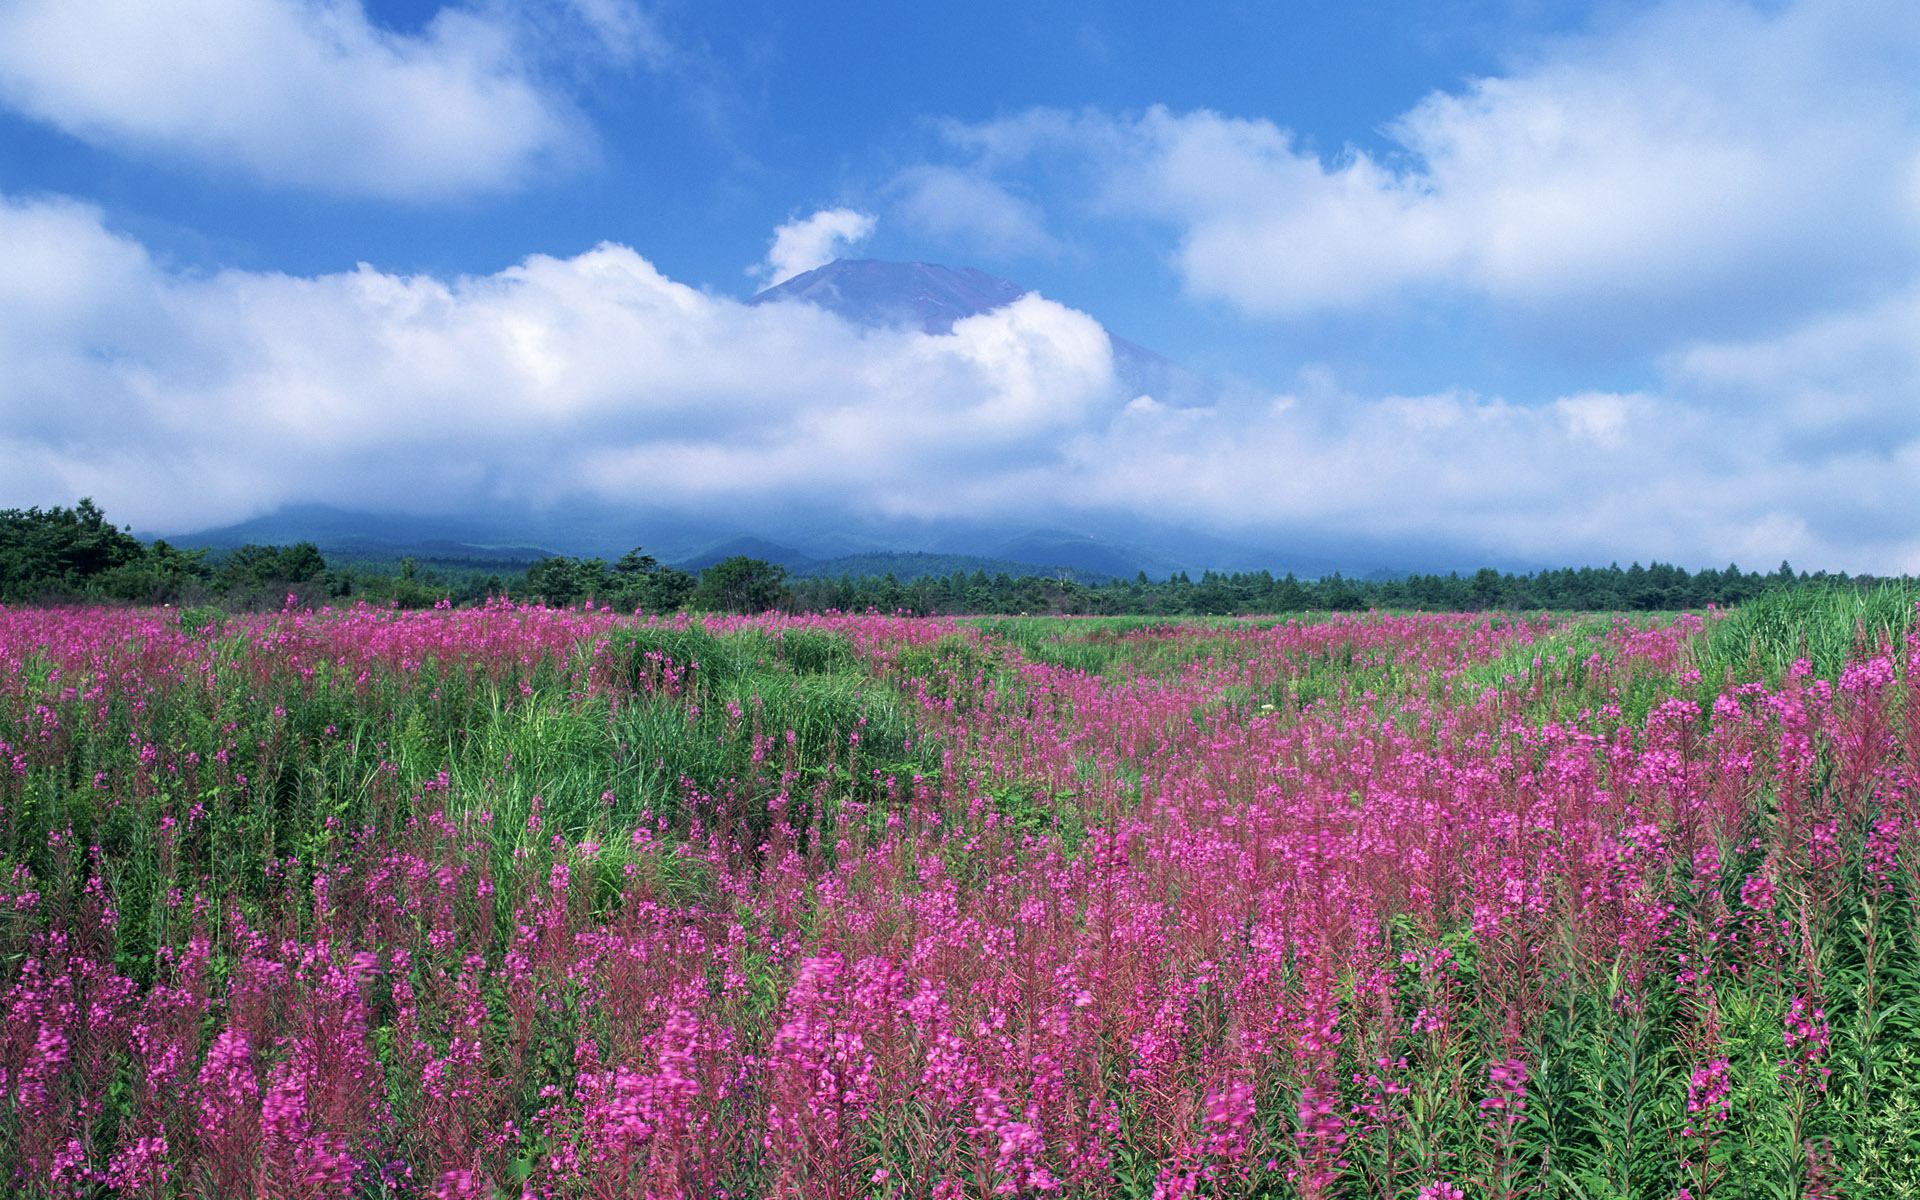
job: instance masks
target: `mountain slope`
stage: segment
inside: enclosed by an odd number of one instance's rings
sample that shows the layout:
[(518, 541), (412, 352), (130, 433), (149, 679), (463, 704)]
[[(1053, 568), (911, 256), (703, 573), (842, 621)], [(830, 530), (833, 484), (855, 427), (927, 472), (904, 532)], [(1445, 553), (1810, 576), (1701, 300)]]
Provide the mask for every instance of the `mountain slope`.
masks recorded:
[(550, 549), (486, 519), (354, 512), (321, 505), (290, 505), (267, 515), (223, 527), (168, 535), (182, 545), (229, 549), (248, 544), (274, 545), (309, 541), (317, 544), (326, 557), (348, 561), (366, 558), (382, 559), (407, 555), (509, 562), (531, 561), (554, 553)]
[[(316, 542), (328, 557), (393, 559), (406, 555), (523, 561), (550, 553), (614, 558), (638, 545), (662, 561), (702, 567), (734, 553), (779, 562), (798, 576), (877, 566), (899, 555), (933, 555), (1070, 569), (1087, 576), (1164, 577), (1176, 571), (1272, 569), (1316, 576), (1331, 570), (1422, 569), (1449, 563), (1444, 548), (1418, 545), (1356, 544), (1307, 532), (1251, 537), (1207, 533), (1126, 510), (1004, 513), (916, 518), (853, 511), (830, 497), (792, 497), (782, 504), (718, 508), (670, 495), (640, 506), (574, 496), (561, 503), (499, 502), (440, 516), (347, 512), (315, 505), (291, 506), (269, 516), (218, 530), (164, 531), (181, 545)], [(767, 288), (748, 303), (811, 304), (864, 327), (910, 329), (934, 338), (948, 336), (958, 322), (1001, 308), (1030, 293), (1023, 285), (974, 269), (870, 260), (839, 260)], [(1109, 334), (1120, 389), (1107, 399), (1116, 407), (1143, 393), (1173, 408), (1214, 405), (1220, 388), (1159, 355)], [(880, 569), (927, 571), (930, 563), (902, 560)]]
[[(785, 280), (749, 298), (749, 305), (790, 302), (811, 304), (867, 328), (909, 327), (931, 335), (950, 334), (956, 321), (998, 309), (1030, 293), (1031, 289), (973, 268), (956, 269), (929, 263), (841, 259)], [(1165, 357), (1109, 332), (1116, 374), (1129, 391), (1174, 400), (1200, 386), (1198, 377)]]
[(890, 262), (875, 260), (838, 260), (772, 286), (749, 299), (751, 305), (788, 301), (808, 303), (867, 327), (910, 326), (929, 334), (948, 334), (958, 320), (991, 311), (1019, 299), (1030, 290), (973, 268), (952, 269), (935, 264)]

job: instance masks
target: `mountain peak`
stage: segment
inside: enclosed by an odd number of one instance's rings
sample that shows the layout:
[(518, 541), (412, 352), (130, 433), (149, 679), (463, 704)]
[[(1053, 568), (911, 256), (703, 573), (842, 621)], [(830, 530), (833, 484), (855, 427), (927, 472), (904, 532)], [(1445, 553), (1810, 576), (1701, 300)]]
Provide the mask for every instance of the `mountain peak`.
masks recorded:
[[(749, 298), (749, 305), (791, 300), (811, 304), (864, 327), (909, 327), (934, 335), (950, 334), (956, 321), (998, 309), (1028, 294), (1031, 289), (973, 268), (953, 268), (931, 263), (841, 259), (785, 280)], [(1109, 333), (1116, 373), (1123, 386), (1134, 394), (1149, 394), (1176, 402), (1199, 393), (1202, 382), (1191, 372), (1152, 351)]]
[(1030, 289), (970, 267), (957, 269), (930, 263), (840, 259), (783, 281), (751, 297), (749, 304), (794, 300), (809, 303), (863, 325), (907, 325), (931, 334), (949, 334), (957, 320), (995, 310), (1027, 294)]

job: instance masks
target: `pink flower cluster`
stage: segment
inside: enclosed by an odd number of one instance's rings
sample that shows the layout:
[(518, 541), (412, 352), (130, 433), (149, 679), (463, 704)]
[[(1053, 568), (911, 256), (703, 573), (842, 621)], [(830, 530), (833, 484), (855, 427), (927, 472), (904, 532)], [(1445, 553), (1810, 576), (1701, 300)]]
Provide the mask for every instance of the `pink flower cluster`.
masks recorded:
[[(1679, 961), (1698, 995), (1720, 973), (1803, 967), (1782, 917), (1840, 877), (1855, 850), (1894, 873), (1917, 836), (1920, 686), (1914, 645), (1885, 650), (1831, 688), (1803, 673), (1625, 711), (1647, 679), (1684, 673), (1698, 620), (1609, 631), (1602, 654), (1533, 659), (1526, 644), (1571, 633), (1554, 620), (1374, 616), (1116, 633), (1132, 654), (1099, 676), (1039, 661), (968, 623), (837, 614), (712, 621), (712, 628), (836, 634), (941, 757), (939, 772), (846, 780), (794, 762), (799, 730), (763, 728), (756, 696), (709, 692), (692, 662), (633, 672), (609, 640), (629, 617), (496, 607), (411, 614), (364, 610), (234, 618), (212, 639), (153, 613), (0, 611), (0, 835), (10, 835), (57, 784), (152, 831), (141, 924), (125, 919), (109, 838), (61, 829), (0, 887), (0, 1082), (11, 1124), (0, 1167), (17, 1191), (412, 1196), (1026, 1195), (1328, 1193), (1370, 1147), (1412, 1147), (1412, 1114), (1457, 1104), (1504, 1156), (1526, 1117), (1532, 1066), (1518, 1058), (1563, 985), (1613, 988), (1623, 1008)], [(392, 821), (275, 845), (258, 900), (242, 904), (178, 861), (213, 833), (203, 797), (272, 807), (238, 762), (318, 763), (340, 726), (297, 723), (303, 705), (373, 705), (432, 664), (498, 688), (499, 700), (587, 712), (612, 731), (621, 706), (646, 704), (693, 730), (692, 708), (757, 752), (735, 778), (682, 785), (682, 818), (569, 828), (564, 806), (504, 809), (499, 778), (541, 780), (564, 763), (383, 762), (346, 785), (380, 795)], [(1824, 1081), (1828, 1020), (1811, 989), (1786, 1014), (1783, 1071)], [(1725, 1061), (1708, 1050), (1689, 1087), (1689, 1128), (1702, 1136), (1726, 1115)], [(1406, 1151), (1396, 1194), (1462, 1200), (1466, 1171)], [(631, 772), (589, 781), (594, 812), (640, 809)], [(264, 715), (251, 739), (212, 701), (246, 679)], [(211, 730), (207, 755), (190, 754), (169, 734), (182, 712)], [(1466, 1084), (1442, 1093), (1419, 1067), (1443, 1054)], [(1731, 911), (1718, 884), (1738, 854), (1751, 869)], [(152, 938), (149, 978), (126, 969), (141, 938)], [(123, 1129), (102, 1119), (108, 1094), (125, 1095)], [(863, 765), (873, 738), (834, 751)], [(1511, 651), (1534, 666), (1486, 669)]]

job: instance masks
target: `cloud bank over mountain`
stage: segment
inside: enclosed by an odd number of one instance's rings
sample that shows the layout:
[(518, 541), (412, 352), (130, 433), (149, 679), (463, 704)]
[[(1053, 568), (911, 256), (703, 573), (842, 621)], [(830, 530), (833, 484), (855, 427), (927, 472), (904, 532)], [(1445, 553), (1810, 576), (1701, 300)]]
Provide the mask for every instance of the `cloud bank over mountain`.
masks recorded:
[[(1448, 377), (1435, 350), (1432, 395), (1409, 408), (1384, 398), (1324, 444), (1272, 443), (1290, 473), (1311, 480), (1331, 461), (1405, 471), (1450, 446), (1463, 472), (1506, 474), (1512, 511), (1446, 486), (1447, 471), (1427, 473), (1459, 524), (1528, 544), (1543, 502), (1566, 511), (1567, 544), (1631, 544), (1631, 520), (1660, 521), (1647, 497), (1745, 515), (1700, 540), (1746, 557), (1784, 553), (1915, 569), (1919, 544), (1898, 512), (1920, 502), (1920, 185), (1920, 24), (1905, 3), (1807, 1), (1793, 4), (1667, 3), (1538, 47), (1502, 73), (1429, 94), (1383, 127), (1383, 148), (1319, 147), (1272, 119), (1155, 106), (1137, 114), (1043, 108), (942, 128), (952, 157), (940, 167), (990, 188), (1049, 189), (1062, 209), (1114, 231), (1144, 226), (1172, 232), (1167, 263), (1187, 296), (1288, 336), (1329, 328), (1390, 355), (1396, 336), (1425, 345), (1460, 327), (1490, 360), (1637, 379), (1619, 394), (1529, 390), (1478, 398), (1469, 372)], [(1570, 460), (1563, 478), (1591, 503), (1556, 504), (1527, 482), (1541, 464), (1540, 431), (1556, 428), (1606, 454)], [(1384, 445), (1368, 437), (1417, 409), (1430, 415)], [(1327, 512), (1327, 520), (1377, 525), (1359, 509)], [(1591, 468), (1617, 454), (1618, 483)], [(1222, 453), (1259, 439), (1223, 438)]]
[[(1091, 526), (1154, 521), (1268, 545), (1340, 542), (1446, 548), (1452, 559), (1575, 563), (1654, 555), (1684, 563), (1920, 572), (1920, 90), (1920, 26), (1905, 0), (1638, 0), (1514, 43), (1500, 63), (1384, 99), (1371, 136), (1343, 142), (1248, 103), (1075, 103), (1007, 80), (1069, 80), (1057, 92), (1139, 73), (1141, 47), (1178, 56), (1177, 31), (1115, 24), (1099, 62), (1041, 77), (1010, 57), (979, 73), (970, 116), (906, 112), (868, 143), (822, 154), (749, 85), (813, 24), (716, 38), (725, 14), (592, 0), (402, 10), (381, 0), (0, 0), (0, 138), (42, 156), (39, 171), (0, 164), (0, 505), (66, 503), (87, 493), (142, 529), (192, 529), (303, 502), (439, 513), (492, 504), (696, 509), (753, 527), (768, 512)], [(1040, 292), (953, 324), (878, 327), (800, 303), (749, 304), (722, 293), (763, 245), (753, 278), (776, 283), (848, 252), (970, 265), (1041, 282)], [(696, 199), (670, 223), (594, 171), (655, 172)], [(1213, 374), (1207, 387), (1164, 387), (1102, 323)], [(681, 136), (661, 113), (698, 128), (704, 183), (660, 170), (651, 150)], [(871, 81), (839, 75), (812, 128), (841, 131), (872, 115), (847, 99)], [(837, 52), (856, 13), (828, 8), (818, 29)], [(786, 137), (827, 165), (775, 164)], [(816, 54), (784, 79), (824, 88)], [(1208, 75), (1189, 92), (1210, 97), (1236, 82)], [(576, 202), (573, 224), (549, 227), (552, 206)], [(873, 20), (903, 39), (921, 25)]]
[[(114, 515), (152, 529), (196, 528), (303, 501), (435, 513), (500, 502), (550, 506), (578, 499), (737, 514), (743, 519), (798, 505), (899, 518), (1058, 520), (1117, 515), (1269, 539), (1339, 528), (1355, 537), (1461, 543), (1544, 557), (1628, 543), (1683, 560), (1730, 552), (1748, 563), (1832, 556), (1871, 570), (1911, 567), (1916, 547), (1904, 538), (1914, 452), (1799, 460), (1786, 451), (1794, 429), (1658, 394), (1577, 394), (1530, 407), (1457, 390), (1422, 396), (1363, 396), (1309, 370), (1285, 393), (1224, 385), (1208, 404), (1175, 405), (1119, 387), (1107, 333), (1094, 318), (1034, 294), (954, 325), (950, 334), (863, 328), (806, 304), (749, 305), (670, 281), (630, 248), (607, 244), (570, 258), (533, 256), (490, 275), (447, 279), (360, 270), (312, 277), (233, 271), (204, 276), (170, 270), (82, 204), (14, 200), (0, 207), (0, 241), (25, 251), (0, 292), (0, 447), (16, 488), (36, 494), (96, 496)], [(1674, 365), (1675, 384), (1730, 386), (1761, 372), (1795, 393), (1819, 389), (1818, 356), (1885, 335), (1884, 329), (1841, 327), (1796, 356), (1804, 373), (1776, 372), (1766, 346), (1704, 343)]]

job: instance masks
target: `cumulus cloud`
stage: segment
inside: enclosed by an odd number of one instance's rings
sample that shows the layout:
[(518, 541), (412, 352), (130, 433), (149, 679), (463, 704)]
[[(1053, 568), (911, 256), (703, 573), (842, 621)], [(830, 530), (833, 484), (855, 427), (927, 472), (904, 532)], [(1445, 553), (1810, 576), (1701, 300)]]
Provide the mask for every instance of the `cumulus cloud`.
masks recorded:
[(1292, 393), (1261, 403), (1184, 409), (1144, 400), (1075, 443), (1078, 495), (1223, 528), (1328, 531), (1382, 538), (1476, 536), (1510, 554), (1547, 562), (1656, 554), (1687, 561), (1798, 562), (1877, 571), (1920, 569), (1920, 543), (1906, 514), (1920, 507), (1920, 196), (1920, 23), (1896, 0), (1794, 0), (1774, 5), (1674, 0), (1537, 47), (1500, 74), (1429, 95), (1383, 128), (1388, 150), (1319, 147), (1269, 118), (1155, 108), (1137, 114), (1039, 109), (945, 129), (955, 171), (984, 187), (1049, 190), (1055, 205), (1092, 220), (1158, 223), (1174, 232), (1168, 258), (1190, 296), (1227, 303), (1336, 359), (1356, 357), (1339, 330), (1370, 329), (1363, 358), (1391, 354), (1392, 331), (1466, 327), (1501, 357), (1507, 379), (1564, 377), (1569, 364), (1601, 362), (1637, 387), (1477, 395), (1450, 362), (1430, 363), (1432, 390), (1402, 397), (1348, 392), (1310, 370)]
[(1075, 441), (1063, 474), (1081, 504), (1113, 506), (1252, 540), (1391, 545), (1416, 554), (1421, 546), (1553, 564), (1656, 558), (1698, 566), (1729, 562), (1765, 568), (1788, 558), (1800, 565), (1891, 572), (1920, 570), (1920, 541), (1910, 531), (1920, 439), (1891, 443), (1879, 454), (1837, 453), (1796, 462), (1779, 457), (1777, 430), (1749, 431), (1739, 420), (1665, 395), (1588, 393), (1541, 406), (1454, 391), (1418, 396), (1364, 397), (1305, 378), (1303, 390), (1257, 406), (1179, 410), (1153, 404), (1129, 405), (1116, 421)]
[(357, 0), (9, 0), (0, 6), (0, 103), (97, 145), (235, 169), (270, 185), (414, 201), (503, 189), (524, 181), (532, 171), (575, 160), (588, 143), (578, 114), (536, 69), (543, 39), (573, 32), (615, 60), (658, 59), (666, 52), (658, 32), (631, 0), (569, 0), (528, 10), (443, 7), (418, 34), (402, 34), (373, 25)]
[(1036, 296), (958, 323), (950, 335), (863, 330), (806, 305), (749, 306), (669, 281), (630, 248), (607, 244), (567, 260), (536, 255), (492, 275), (448, 279), (359, 270), (313, 277), (234, 271), (204, 277), (165, 270), (136, 243), (103, 227), (98, 211), (63, 200), (0, 202), (0, 235), (13, 267), (0, 281), (0, 445), (8, 465), (0, 506), (92, 493), (117, 516), (154, 528), (189, 528), (301, 501), (440, 512), (488, 500), (537, 503), (584, 497), (637, 504), (734, 505), (831, 492), (867, 511), (897, 513), (945, 502), (924, 481), (1045, 458), (1056, 439), (1118, 400), (1109, 341), (1092, 318)]
[[(1076, 523), (1175, 522), (1276, 547), (1308, 536), (1565, 562), (1653, 556), (1682, 561), (1920, 571), (1910, 514), (1920, 507), (1920, 426), (1890, 422), (1873, 441), (1811, 437), (1830, 394), (1851, 394), (1859, 364), (1881, 354), (1887, 390), (1920, 376), (1920, 343), (1905, 335), (1920, 298), (1910, 296), (1878, 316), (1793, 329), (1769, 340), (1700, 342), (1666, 363), (1661, 387), (1635, 392), (1588, 391), (1533, 405), (1456, 389), (1413, 395), (1364, 395), (1324, 368), (1307, 368), (1284, 394), (1226, 389), (1198, 404), (1130, 394), (1116, 377), (1110, 339), (1095, 319), (1033, 294), (934, 336), (912, 329), (864, 329), (806, 305), (751, 306), (668, 280), (634, 250), (609, 243), (568, 259), (536, 255), (491, 274), (448, 279), (358, 270), (310, 277), (232, 270), (206, 276), (170, 270), (84, 204), (0, 199), (0, 237), (11, 266), (0, 284), (0, 507), (95, 497), (117, 518), (151, 529), (192, 530), (300, 502), (423, 513), (584, 501), (725, 514), (744, 523), (803, 506), (862, 517)], [(1739, 403), (1756, 379), (1779, 391), (1777, 406)]]
[(1813, 454), (1836, 444), (1865, 442), (1885, 445), (1920, 437), (1920, 285), (1918, 279), (1912, 287), (1868, 303), (1816, 314), (1773, 335), (1735, 340), (1696, 340), (1679, 346), (1666, 357), (1665, 368), (1679, 387), (1734, 412), (1763, 412), (1790, 437), (1789, 450)]
[(771, 286), (835, 260), (845, 251), (865, 241), (876, 229), (876, 218), (849, 208), (819, 210), (807, 218), (793, 220), (777, 227), (764, 261), (749, 270), (749, 274), (761, 279), (764, 286)]
[(1257, 317), (1290, 320), (1328, 312), (1370, 312), (1407, 298), (1487, 301), (1509, 325), (1529, 326), (1562, 342), (1592, 341), (1636, 352), (1682, 340), (1760, 332), (1819, 308), (1905, 285), (1920, 257), (1920, 26), (1905, 0), (1807, 0), (1769, 7), (1710, 2), (1667, 4), (1597, 33), (1558, 40), (1503, 74), (1430, 95), (1385, 128), (1394, 151), (1317, 150), (1271, 119), (1155, 109), (1134, 118), (1040, 110), (952, 131), (973, 172), (991, 180), (1077, 156), (1096, 210), (1170, 222), (1179, 240), (1172, 258), (1191, 294), (1226, 301)]

